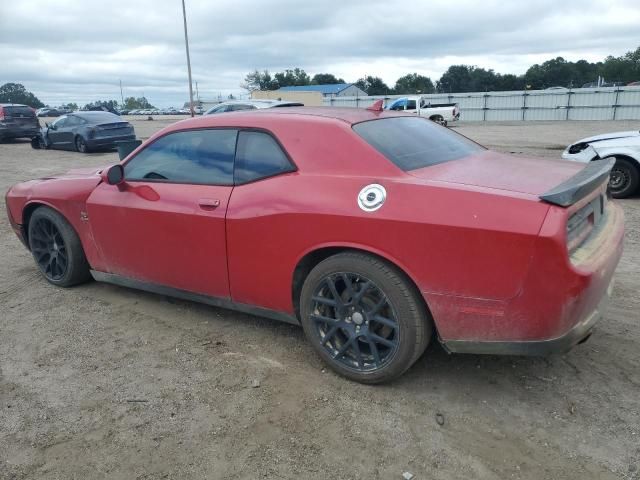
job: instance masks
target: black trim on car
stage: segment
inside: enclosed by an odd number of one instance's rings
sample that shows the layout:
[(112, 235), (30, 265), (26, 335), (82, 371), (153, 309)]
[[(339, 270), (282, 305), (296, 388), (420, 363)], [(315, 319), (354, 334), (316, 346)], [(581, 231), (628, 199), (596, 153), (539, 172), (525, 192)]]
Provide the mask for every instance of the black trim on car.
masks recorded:
[(123, 179), (128, 183), (158, 183), (186, 185), (197, 185), (220, 186), (232, 187), (251, 184), (257, 182), (270, 178), (286, 174), (294, 173), (298, 171), (298, 167), (287, 150), (283, 145), (275, 134), (269, 130), (258, 127), (241, 127), (225, 126), (223, 127), (201, 127), (177, 130), (173, 130), (153, 139), (152, 142), (142, 144), (143, 148), (125, 162), (120, 164), (124, 166), (135, 158), (158, 140), (172, 134), (177, 133), (208, 130), (233, 130), (237, 131), (234, 155), (234, 171), (235, 169), (235, 159), (237, 152), (238, 139), (240, 131), (250, 131), (261, 132), (270, 135), (275, 141), (287, 158), (292, 167), (290, 170), (280, 172), (248, 181), (239, 183), (235, 183), (235, 177), (231, 183), (227, 184), (214, 184), (207, 182), (200, 183), (198, 182), (178, 182), (170, 180), (156, 179)]
[(593, 191), (607, 179), (615, 163), (615, 158), (593, 161), (575, 175), (547, 192), (539, 196), (540, 199), (550, 203), (564, 207), (570, 206)]
[(109, 273), (91, 270), (92, 277), (97, 281), (108, 283), (124, 287), (141, 290), (161, 295), (164, 295), (205, 304), (217, 307), (238, 311), (249, 314), (268, 318), (292, 324), (299, 325), (299, 321), (294, 315), (261, 307), (235, 302), (231, 300), (187, 291), (167, 286), (144, 281)]

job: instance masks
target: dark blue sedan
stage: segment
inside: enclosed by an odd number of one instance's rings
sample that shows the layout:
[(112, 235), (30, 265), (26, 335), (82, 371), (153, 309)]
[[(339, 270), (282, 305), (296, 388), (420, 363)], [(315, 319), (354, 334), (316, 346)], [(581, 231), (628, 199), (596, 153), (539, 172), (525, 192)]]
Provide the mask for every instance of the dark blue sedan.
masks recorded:
[(39, 135), (32, 140), (32, 148), (55, 148), (73, 150), (83, 153), (99, 149), (110, 149), (116, 147), (118, 142), (135, 140), (135, 134), (134, 127), (128, 122), (122, 120), (119, 116), (112, 113), (99, 111), (81, 111), (61, 116), (54, 122), (43, 127)]

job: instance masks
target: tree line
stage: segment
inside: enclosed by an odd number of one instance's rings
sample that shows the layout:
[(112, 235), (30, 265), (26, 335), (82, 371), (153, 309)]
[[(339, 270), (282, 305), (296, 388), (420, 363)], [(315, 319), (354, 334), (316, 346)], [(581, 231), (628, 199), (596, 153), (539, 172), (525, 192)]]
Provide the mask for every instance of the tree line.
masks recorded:
[[(31, 92), (26, 89), (23, 84), (15, 83), (6, 83), (0, 87), (0, 103), (9, 103), (24, 104), (35, 108), (50, 107), (42, 102)], [(144, 96), (136, 98), (134, 97), (128, 97), (124, 99), (124, 104), (120, 104), (115, 100), (100, 100), (85, 104), (81, 109), (88, 110), (103, 107), (111, 111), (125, 109), (129, 110), (136, 109), (156, 109)], [(58, 107), (74, 111), (80, 109), (77, 103), (72, 102), (63, 104)]]
[[(634, 51), (630, 51), (618, 57), (610, 56), (599, 62), (589, 62), (585, 60), (571, 61), (558, 57), (529, 67), (523, 75), (501, 74), (493, 70), (470, 65), (451, 65), (435, 83), (428, 77), (413, 72), (398, 78), (392, 87), (388, 85), (378, 76), (366, 76), (352, 82), (369, 95), (406, 94), (455, 93), (485, 91), (501, 91), (535, 89), (543, 89), (553, 87), (578, 88), (596, 81), (600, 77), (611, 83), (623, 85), (640, 80), (640, 46)], [(256, 70), (247, 74), (241, 87), (249, 91), (260, 90), (276, 90), (282, 87), (345, 83), (343, 79), (329, 73), (319, 73), (312, 77), (301, 68), (292, 68), (272, 75), (268, 70), (260, 71)]]

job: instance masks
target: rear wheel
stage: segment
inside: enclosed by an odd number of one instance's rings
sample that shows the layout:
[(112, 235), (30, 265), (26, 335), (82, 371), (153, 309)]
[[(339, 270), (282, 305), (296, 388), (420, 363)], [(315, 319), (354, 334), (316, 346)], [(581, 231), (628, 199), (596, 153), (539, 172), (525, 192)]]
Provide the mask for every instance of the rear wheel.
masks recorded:
[(431, 117), (430, 116), (430, 120), (434, 121), (434, 122), (444, 126), (448, 125), (444, 118), (440, 115), (435, 115)]
[(76, 151), (80, 152), (81, 153), (88, 153), (88, 148), (86, 142), (83, 137), (79, 135), (79, 136), (76, 137), (75, 141), (75, 145)]
[(349, 252), (335, 255), (319, 263), (309, 274), (302, 289), (300, 306), (301, 322), (307, 337), (316, 351), (331, 368), (343, 376), (362, 383), (381, 383), (399, 376), (411, 366), (425, 350), (430, 340), (433, 328), (431, 319), (417, 291), (404, 274), (388, 263), (369, 255)]
[(38, 207), (31, 216), (28, 228), (28, 239), (31, 252), (41, 272), (50, 283), (63, 287), (67, 287), (87, 281), (90, 277), (89, 267), (79, 237), (71, 226), (61, 214), (47, 207)]
[(611, 171), (610, 176), (609, 186), (611, 194), (614, 198), (625, 198), (635, 193), (640, 182), (640, 174), (637, 162), (633, 162), (625, 158), (618, 158)]

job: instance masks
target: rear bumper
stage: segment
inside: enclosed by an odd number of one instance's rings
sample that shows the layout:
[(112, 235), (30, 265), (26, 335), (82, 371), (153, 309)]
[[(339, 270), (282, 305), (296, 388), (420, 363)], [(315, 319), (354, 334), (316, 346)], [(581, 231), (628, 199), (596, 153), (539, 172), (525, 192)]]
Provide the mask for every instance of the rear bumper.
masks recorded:
[(130, 135), (123, 135), (110, 137), (89, 139), (86, 142), (88, 147), (93, 148), (97, 148), (101, 147), (105, 148), (107, 147), (111, 147), (115, 148), (117, 146), (117, 142), (135, 140), (136, 138), (135, 133)]
[(546, 356), (555, 353), (563, 353), (571, 350), (574, 346), (587, 340), (590, 336), (596, 323), (601, 319), (607, 307), (612, 293), (614, 280), (612, 280), (607, 289), (606, 294), (595, 309), (589, 313), (564, 334), (558, 337), (545, 340), (523, 341), (488, 341), (484, 342), (464, 341), (453, 341), (443, 342), (443, 346), (448, 352), (457, 353), (488, 354), (499, 355)]
[(29, 127), (21, 127), (11, 126), (7, 127), (0, 126), (0, 138), (31, 138), (38, 135), (40, 131), (40, 128), (35, 126)]
[[(566, 351), (589, 336), (593, 327), (602, 316), (612, 291), (613, 275), (623, 251), (624, 217), (621, 208), (613, 202), (608, 202), (604, 220), (591, 237), (569, 257), (564, 241), (557, 238), (559, 225), (564, 229), (565, 219), (557, 206), (555, 214), (548, 216), (540, 234), (528, 273), (520, 291), (515, 297), (503, 301), (448, 297), (437, 300), (432, 309), (441, 341), (446, 349), (452, 352), (487, 354), (543, 355), (550, 353)], [(435, 298), (425, 295), (428, 305)]]

